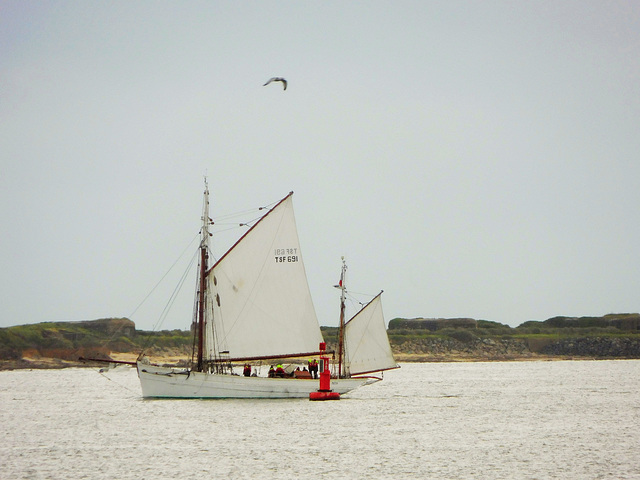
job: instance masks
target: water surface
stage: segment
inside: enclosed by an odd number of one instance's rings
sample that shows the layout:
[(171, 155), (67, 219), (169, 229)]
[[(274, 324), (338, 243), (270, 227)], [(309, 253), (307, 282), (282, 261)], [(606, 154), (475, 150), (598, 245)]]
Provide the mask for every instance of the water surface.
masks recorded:
[(0, 477), (4, 479), (199, 479), (203, 478), (250, 479), (436, 479), (640, 479), (640, 361), (614, 361), (403, 364), (401, 369), (387, 373), (383, 382), (354, 391), (339, 401), (315, 402), (301, 400), (142, 400), (135, 370), (123, 366), (102, 374), (92, 369), (45, 370), (0, 372)]

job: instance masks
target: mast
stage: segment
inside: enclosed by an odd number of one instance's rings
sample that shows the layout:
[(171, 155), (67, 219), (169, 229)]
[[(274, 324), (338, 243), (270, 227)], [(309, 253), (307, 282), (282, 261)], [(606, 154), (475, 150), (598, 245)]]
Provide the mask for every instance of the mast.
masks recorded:
[[(344, 358), (345, 354), (344, 349), (345, 311), (345, 297), (346, 285), (345, 287), (346, 264), (343, 255), (342, 258), (342, 267), (339, 285), (335, 286), (341, 290), (340, 311), (340, 319), (338, 339), (338, 377), (341, 378), (346, 376), (346, 365), (344, 365)], [(343, 372), (343, 364), (345, 368), (345, 372)]]
[(209, 217), (209, 193), (207, 181), (205, 176), (205, 187), (203, 203), (202, 225), (201, 229), (200, 256), (199, 281), (197, 330), (198, 336), (197, 367), (197, 371), (204, 371), (204, 362), (203, 358), (204, 346), (205, 306), (206, 292), (206, 285), (205, 281), (207, 268), (208, 258), (209, 239), (210, 235), (208, 227), (212, 221)]

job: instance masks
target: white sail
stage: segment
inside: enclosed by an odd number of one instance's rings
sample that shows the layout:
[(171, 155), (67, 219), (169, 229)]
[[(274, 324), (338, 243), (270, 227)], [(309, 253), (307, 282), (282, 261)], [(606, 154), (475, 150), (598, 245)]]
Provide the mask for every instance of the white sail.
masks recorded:
[(323, 338), (319, 327), (307, 280), (293, 212), (291, 193), (263, 217), (211, 268), (206, 277), (207, 295), (207, 311), (212, 313), (213, 324), (208, 320), (209, 343), (206, 347), (206, 353), (210, 359), (225, 351), (233, 358), (315, 352)]
[(345, 324), (344, 340), (345, 344), (345, 359), (347, 374), (354, 375), (397, 368), (397, 364), (394, 359), (386, 330), (381, 302), (381, 293), (369, 303)]

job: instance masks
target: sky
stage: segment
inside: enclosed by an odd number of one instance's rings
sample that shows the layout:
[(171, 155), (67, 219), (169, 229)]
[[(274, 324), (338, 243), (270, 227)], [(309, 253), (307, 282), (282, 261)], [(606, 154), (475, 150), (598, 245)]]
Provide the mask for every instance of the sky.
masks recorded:
[[(204, 177), (208, 178), (213, 219), (275, 202), (292, 191), (303, 257), (320, 325), (338, 325), (341, 256), (348, 264), (347, 287), (361, 303), (382, 290), (385, 319), (472, 317), (511, 325), (558, 316), (592, 316), (640, 310), (640, 2), (619, 0), (515, 1), (414, 0), (372, 1), (48, 1), (0, 0), (0, 259), (0, 326), (129, 316), (140, 330), (189, 328), (196, 274), (187, 268), (197, 246)], [(212, 243), (217, 257), (244, 231), (218, 221)], [(262, 86), (273, 75), (288, 79), (286, 92), (278, 83)], [(187, 280), (168, 311), (169, 300), (183, 275)]]

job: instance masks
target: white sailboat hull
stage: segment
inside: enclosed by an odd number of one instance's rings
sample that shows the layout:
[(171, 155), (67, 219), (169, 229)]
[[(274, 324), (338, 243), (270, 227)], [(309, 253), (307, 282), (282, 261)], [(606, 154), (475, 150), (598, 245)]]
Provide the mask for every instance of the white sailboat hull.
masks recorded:
[[(318, 390), (319, 386), (319, 380), (307, 379), (250, 377), (192, 372), (164, 367), (159, 367), (138, 363), (137, 368), (144, 398), (309, 398), (309, 394)], [(363, 378), (331, 379), (331, 387), (332, 391), (345, 394), (361, 386), (377, 382), (380, 379), (373, 377), (361, 377)]]

